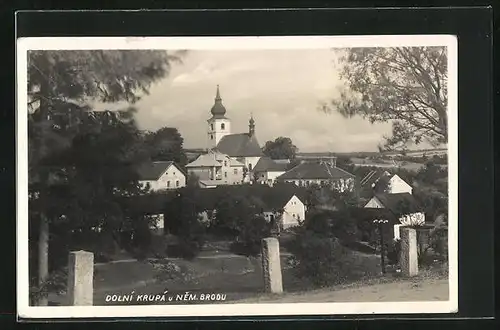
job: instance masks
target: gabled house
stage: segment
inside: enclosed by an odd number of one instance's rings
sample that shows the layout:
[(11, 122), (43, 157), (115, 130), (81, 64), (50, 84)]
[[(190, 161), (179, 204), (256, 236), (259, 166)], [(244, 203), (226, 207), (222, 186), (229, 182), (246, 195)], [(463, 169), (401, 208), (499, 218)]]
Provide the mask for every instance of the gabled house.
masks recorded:
[(372, 197), (365, 206), (365, 208), (372, 209), (381, 209), (388, 212), (382, 214), (389, 219), (383, 219), (388, 221), (392, 224), (394, 231), (394, 239), (399, 239), (399, 228), (403, 225), (420, 225), (425, 224), (425, 214), (422, 207), (415, 199), (412, 194), (405, 192), (401, 193), (387, 193), (377, 194)]
[(139, 182), (144, 186), (149, 185), (149, 188), (154, 191), (183, 188), (186, 184), (186, 176), (182, 170), (172, 161), (157, 161), (142, 165), (138, 170), (139, 178)]
[(387, 193), (389, 194), (406, 193), (412, 194), (413, 190), (412, 186), (396, 174), (392, 174), (388, 171), (384, 170), (372, 170), (360, 181), (360, 185), (362, 190), (366, 193), (371, 195), (374, 193)]
[(260, 205), (262, 214), (266, 220), (275, 222), (283, 229), (299, 225), (299, 221), (304, 221), (306, 211), (305, 200), (306, 192), (300, 188), (290, 184), (277, 184), (272, 187), (265, 185), (246, 185), (224, 186), (219, 186), (214, 189), (203, 189), (200, 198), (203, 207), (206, 210), (203, 215), (204, 220), (208, 221), (219, 200), (228, 194), (232, 196), (240, 196), (254, 200)]
[(196, 175), (199, 180), (200, 186), (204, 188), (212, 188), (221, 185), (230, 185), (242, 183), (244, 171), (243, 173), (244, 164), (232, 158), (226, 154), (221, 153), (216, 150), (209, 150), (209, 152), (201, 155), (192, 162), (186, 165), (187, 170), (189, 175)]
[(274, 160), (269, 157), (262, 157), (257, 163), (253, 169), (254, 177), (257, 183), (266, 184), (270, 186), (273, 186), (279, 176), (285, 173), (290, 165), (290, 160)]
[(298, 165), (279, 176), (277, 180), (281, 182), (292, 183), (298, 186), (305, 187), (316, 184), (323, 186), (327, 185), (341, 192), (348, 191), (353, 191), (355, 187), (355, 176), (352, 174), (340, 168), (339, 168), (328, 162), (318, 161), (307, 161)]

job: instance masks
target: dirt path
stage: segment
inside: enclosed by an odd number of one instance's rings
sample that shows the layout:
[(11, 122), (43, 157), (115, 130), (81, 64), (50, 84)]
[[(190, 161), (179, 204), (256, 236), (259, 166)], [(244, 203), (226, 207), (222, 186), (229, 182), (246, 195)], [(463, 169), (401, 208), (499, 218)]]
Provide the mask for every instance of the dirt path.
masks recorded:
[(241, 300), (237, 303), (255, 303), (259, 302), (272, 303), (300, 303), (313, 302), (317, 303), (322, 302), (372, 302), (417, 301), (440, 301), (449, 299), (448, 286), (448, 281), (445, 279), (427, 279), (421, 282), (405, 281), (370, 285), (357, 287), (345, 288), (336, 290), (328, 289), (319, 290), (305, 293), (289, 293), (279, 297), (273, 296), (274, 297), (265, 296)]

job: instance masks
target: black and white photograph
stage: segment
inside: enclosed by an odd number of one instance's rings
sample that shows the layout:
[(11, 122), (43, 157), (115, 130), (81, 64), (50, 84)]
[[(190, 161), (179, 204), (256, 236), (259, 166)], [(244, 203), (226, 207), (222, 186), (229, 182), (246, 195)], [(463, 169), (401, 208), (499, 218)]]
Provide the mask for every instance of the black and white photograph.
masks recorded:
[(394, 36), (222, 37), (57, 37), (19, 39), (17, 46), (17, 293), (19, 315), (25, 318), (242, 316), (451, 313), (458, 312), (457, 38), (445, 35)]

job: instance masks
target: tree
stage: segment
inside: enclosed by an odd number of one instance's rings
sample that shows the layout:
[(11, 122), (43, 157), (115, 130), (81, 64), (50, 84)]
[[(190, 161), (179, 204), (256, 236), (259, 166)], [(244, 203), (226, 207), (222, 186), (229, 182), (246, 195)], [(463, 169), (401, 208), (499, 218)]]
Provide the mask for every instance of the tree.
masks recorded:
[(220, 198), (216, 206), (216, 221), (214, 225), (219, 231), (219, 233), (226, 233), (232, 235), (234, 240), (232, 247), (233, 251), (247, 255), (254, 255), (259, 252), (261, 239), (270, 234), (270, 226), (263, 216), (263, 202), (256, 198), (242, 194), (235, 195), (228, 192)]
[(345, 83), (346, 89), (342, 90), (339, 98), (334, 100), (329, 104), (323, 105), (322, 109), (328, 112), (335, 109), (347, 118), (357, 115), (369, 119), (371, 123), (392, 121), (392, 136), (386, 138), (385, 148), (389, 150), (406, 146), (410, 143), (418, 144), (424, 140), (435, 146), (447, 142), (447, 53), (445, 47), (405, 47), (381, 48), (350, 48), (343, 51), (340, 57), (340, 77)]
[[(164, 51), (136, 50), (52, 50), (48, 51), (29, 51), (28, 56), (28, 91), (29, 185), (31, 199), (48, 201), (52, 196), (50, 192), (54, 175), (61, 176), (60, 166), (51, 157), (61, 151), (70, 147), (73, 139), (78, 132), (82, 122), (89, 118), (89, 112), (94, 102), (102, 102), (106, 103), (124, 101), (135, 103), (143, 94), (147, 94), (151, 84), (164, 77), (169, 72), (172, 62), (179, 61), (182, 54), (170, 54)], [(45, 203), (35, 203), (40, 207), (36, 210), (30, 209), (31, 213), (37, 214), (38, 230), (38, 281), (41, 286), (48, 276), (49, 223), (56, 220), (47, 216)], [(38, 304), (47, 305), (46, 299), (42, 299)]]
[(287, 159), (294, 160), (297, 152), (298, 152), (298, 148), (293, 144), (291, 139), (287, 137), (279, 137), (272, 141), (267, 141), (263, 148), (263, 153), (273, 159)]
[(206, 227), (203, 223), (200, 215), (204, 210), (200, 203), (200, 187), (190, 185), (182, 188), (175, 192), (175, 197), (166, 204), (166, 213), (168, 216), (168, 228), (170, 232), (180, 238), (180, 244), (182, 256), (188, 259), (195, 257), (202, 247), (205, 241)]
[(183, 167), (187, 164), (187, 159), (183, 147), (183, 139), (177, 129), (178, 128), (164, 127), (157, 131), (147, 133), (145, 137), (145, 147), (150, 150), (152, 161), (173, 161)]

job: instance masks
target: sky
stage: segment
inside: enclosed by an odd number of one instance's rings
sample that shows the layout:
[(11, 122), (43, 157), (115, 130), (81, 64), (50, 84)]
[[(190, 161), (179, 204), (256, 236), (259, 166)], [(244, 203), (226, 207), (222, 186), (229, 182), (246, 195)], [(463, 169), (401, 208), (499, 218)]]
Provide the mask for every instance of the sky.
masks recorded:
[(298, 49), (294, 50), (189, 50), (181, 64), (174, 64), (168, 77), (152, 86), (149, 94), (136, 104), (138, 110), (137, 121), (140, 128), (154, 131), (164, 126), (177, 127), (184, 139), (184, 147), (189, 148), (205, 148), (207, 144), (207, 123), (214, 100), (217, 85), (219, 85), (222, 99), (232, 126), (232, 133), (248, 132), (248, 121), (251, 113), (255, 119), (257, 138), (261, 145), (280, 136), (290, 137), (301, 152), (339, 152), (376, 151), (379, 143), (383, 142), (383, 136), (391, 133), (391, 124), (373, 124), (361, 118), (345, 118), (335, 111), (327, 114), (319, 110), (320, 104), (338, 95), (338, 89), (342, 83), (338, 76), (338, 65), (333, 51), (328, 49)]

